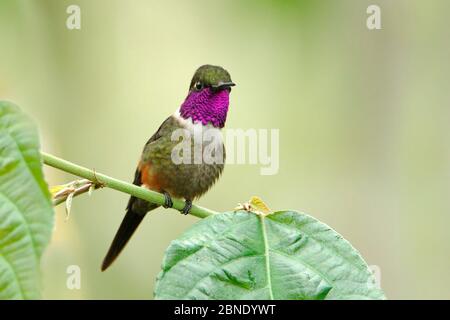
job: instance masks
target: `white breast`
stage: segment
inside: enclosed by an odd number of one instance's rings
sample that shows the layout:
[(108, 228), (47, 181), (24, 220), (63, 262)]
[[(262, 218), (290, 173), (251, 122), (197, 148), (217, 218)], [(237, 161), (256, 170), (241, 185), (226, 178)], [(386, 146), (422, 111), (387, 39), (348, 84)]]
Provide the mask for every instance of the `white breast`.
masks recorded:
[[(190, 132), (190, 137), (193, 148), (193, 153), (197, 163), (216, 164), (224, 164), (225, 160), (224, 146), (222, 133), (220, 128), (215, 128), (212, 124), (204, 125), (200, 122), (193, 122), (191, 118), (185, 119), (181, 116), (178, 110), (173, 116), (179, 122), (181, 127)], [(201, 146), (199, 150), (197, 146)]]
[[(210, 123), (205, 126), (199, 121), (193, 122), (192, 118), (184, 119), (181, 115), (179, 109), (172, 115), (175, 117), (182, 127), (188, 130), (193, 134), (198, 132), (202, 132), (205, 138), (207, 138), (207, 136), (212, 136), (217, 137), (218, 141), (215, 142), (223, 143), (222, 133), (220, 128), (216, 128)], [(207, 131), (208, 133), (205, 132)]]

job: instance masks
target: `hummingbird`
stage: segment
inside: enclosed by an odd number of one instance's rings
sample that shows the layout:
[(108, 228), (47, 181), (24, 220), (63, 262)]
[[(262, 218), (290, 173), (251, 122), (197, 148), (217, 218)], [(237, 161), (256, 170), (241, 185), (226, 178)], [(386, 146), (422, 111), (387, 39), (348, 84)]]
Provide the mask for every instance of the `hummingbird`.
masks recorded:
[[(210, 162), (204, 161), (182, 161), (184, 162), (174, 161), (173, 152), (179, 141), (171, 137), (176, 130), (182, 130), (192, 133), (198, 129), (206, 129), (219, 131), (224, 127), (228, 111), (231, 87), (235, 85), (232, 81), (229, 73), (223, 67), (211, 65), (203, 65), (197, 69), (191, 81), (187, 97), (175, 113), (168, 117), (146, 143), (135, 173), (133, 184), (164, 194), (164, 209), (173, 207), (172, 198), (184, 198), (185, 204), (180, 213), (188, 214), (192, 207), (192, 202), (208, 191), (220, 176), (224, 168), (225, 150), (222, 140), (216, 141), (222, 153), (223, 161)], [(159, 207), (159, 205), (131, 196), (128, 203), (124, 217), (101, 266), (102, 271), (106, 270), (114, 261), (121, 252), (147, 213)], [(189, 148), (195, 149), (193, 142)]]

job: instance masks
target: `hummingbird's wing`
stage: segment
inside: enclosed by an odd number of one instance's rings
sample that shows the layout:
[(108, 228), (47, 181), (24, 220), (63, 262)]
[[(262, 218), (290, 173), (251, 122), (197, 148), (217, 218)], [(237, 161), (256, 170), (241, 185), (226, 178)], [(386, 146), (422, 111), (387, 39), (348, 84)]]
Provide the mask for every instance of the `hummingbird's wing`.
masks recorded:
[(144, 149), (145, 151), (145, 147), (151, 143), (157, 140), (162, 137), (162, 133), (169, 124), (170, 123), (173, 121), (173, 116), (170, 116), (162, 123), (158, 129), (150, 138), (145, 145)]
[[(152, 210), (158, 207), (158, 205), (153, 204), (141, 199), (131, 196), (128, 203), (125, 216), (115, 236), (106, 256), (105, 257), (101, 267), (102, 271), (106, 270), (114, 261), (123, 249), (143, 219), (148, 211)], [(161, 137), (171, 118), (169, 116), (161, 125), (158, 129), (145, 144), (144, 151), (146, 150), (151, 143), (156, 141)], [(135, 172), (133, 184), (140, 186), (143, 184), (142, 178), (143, 178), (141, 169), (146, 167), (141, 162)]]

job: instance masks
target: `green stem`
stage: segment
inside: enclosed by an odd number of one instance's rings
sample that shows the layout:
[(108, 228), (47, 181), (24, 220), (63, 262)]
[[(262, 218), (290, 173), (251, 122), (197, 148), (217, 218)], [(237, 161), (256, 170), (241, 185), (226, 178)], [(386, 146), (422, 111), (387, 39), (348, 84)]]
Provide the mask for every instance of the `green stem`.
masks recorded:
[[(42, 151), (42, 156), (45, 164), (58, 169), (89, 180), (96, 184), (129, 194), (152, 203), (160, 205), (164, 205), (164, 195), (160, 193), (119, 180), (75, 164)], [(204, 218), (213, 214), (216, 214), (217, 212), (199, 206), (193, 205), (190, 214), (200, 218)], [(179, 199), (173, 199), (173, 208), (177, 210), (183, 209), (184, 205), (184, 201)]]

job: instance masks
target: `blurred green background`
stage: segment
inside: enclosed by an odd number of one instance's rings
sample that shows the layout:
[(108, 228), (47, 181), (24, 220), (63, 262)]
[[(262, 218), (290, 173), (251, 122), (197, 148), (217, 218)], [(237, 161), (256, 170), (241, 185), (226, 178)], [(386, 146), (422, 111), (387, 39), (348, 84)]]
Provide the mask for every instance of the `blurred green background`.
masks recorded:
[[(280, 128), (280, 169), (277, 175), (261, 177), (258, 165), (229, 165), (217, 185), (197, 203), (219, 211), (229, 210), (254, 195), (261, 196), (272, 209), (293, 209), (306, 212), (335, 228), (359, 250), (370, 265), (379, 265), (382, 287), (390, 299), (450, 298), (450, 129), (450, 55), (449, 0), (395, 0), (297, 1), (253, 0), (249, 1), (39, 0), (0, 0), (0, 98), (15, 101), (36, 119), (41, 130), (44, 150), (77, 163), (130, 182), (143, 145), (163, 120), (177, 108), (185, 98), (191, 76), (197, 67), (206, 63), (219, 64), (228, 69), (238, 86), (233, 90), (227, 128)], [(128, 196), (105, 189), (75, 200), (70, 218), (66, 223), (63, 207), (57, 209), (55, 233), (42, 261), (44, 298), (61, 299), (152, 298), (153, 287), (165, 249), (172, 240), (197, 221), (195, 217), (185, 217), (172, 210), (159, 209), (148, 216), (116, 263), (105, 273), (100, 273), (100, 264), (123, 216)], [(369, 31), (366, 27), (366, 8), (375, 2), (382, 10), (382, 30)], [(81, 30), (68, 31), (66, 7), (72, 3), (81, 6)], [(66, 268), (73, 264), (81, 267), (81, 290), (68, 290)], [(46, 167), (46, 176), (51, 185), (72, 180), (71, 176)]]

